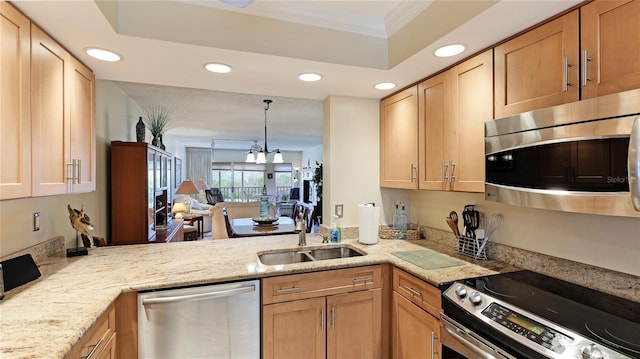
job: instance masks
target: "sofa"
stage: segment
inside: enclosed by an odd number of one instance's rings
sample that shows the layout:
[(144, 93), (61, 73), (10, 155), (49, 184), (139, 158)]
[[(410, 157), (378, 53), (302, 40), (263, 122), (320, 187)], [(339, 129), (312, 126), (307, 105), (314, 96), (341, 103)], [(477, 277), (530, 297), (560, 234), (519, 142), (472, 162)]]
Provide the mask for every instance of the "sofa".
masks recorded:
[[(203, 215), (203, 233), (212, 232), (211, 208), (214, 207), (208, 204), (201, 203), (194, 199), (191, 199), (192, 204), (190, 213), (193, 214)], [(183, 201), (183, 198), (177, 195), (173, 202), (174, 204)], [(175, 217), (176, 212), (172, 209), (172, 215)], [(172, 207), (175, 209), (175, 206)]]
[[(226, 226), (223, 211), (226, 208), (228, 218), (231, 220), (235, 218), (253, 218), (259, 216), (260, 206), (260, 202), (256, 201), (251, 202), (220, 202), (211, 207), (211, 217), (212, 239), (224, 239), (228, 238)], [(270, 214), (272, 217), (275, 213), (275, 207), (270, 206)]]

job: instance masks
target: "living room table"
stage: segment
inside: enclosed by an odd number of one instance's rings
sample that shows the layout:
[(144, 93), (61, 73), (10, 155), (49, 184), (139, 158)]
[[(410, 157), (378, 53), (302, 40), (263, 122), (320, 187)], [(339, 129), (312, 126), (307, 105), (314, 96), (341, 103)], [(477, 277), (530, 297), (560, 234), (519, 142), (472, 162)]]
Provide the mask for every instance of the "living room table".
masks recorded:
[(230, 225), (236, 237), (264, 236), (288, 234), (296, 233), (293, 219), (289, 217), (279, 217), (277, 221), (272, 224), (258, 225), (250, 218), (236, 218), (230, 220)]
[(204, 233), (203, 232), (203, 215), (195, 214), (187, 214), (183, 215), (183, 220), (188, 223), (188, 224), (193, 226), (194, 222), (196, 222), (196, 226), (198, 231), (198, 237), (203, 238)]

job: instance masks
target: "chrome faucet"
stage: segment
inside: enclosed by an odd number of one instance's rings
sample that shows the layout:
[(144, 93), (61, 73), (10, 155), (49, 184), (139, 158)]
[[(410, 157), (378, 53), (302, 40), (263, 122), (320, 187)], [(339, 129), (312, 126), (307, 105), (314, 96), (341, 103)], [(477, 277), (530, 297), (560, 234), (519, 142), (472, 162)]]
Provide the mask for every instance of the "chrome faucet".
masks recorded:
[(298, 246), (306, 246), (306, 225), (303, 213), (298, 214), (299, 218), (299, 219), (295, 229), (299, 234), (299, 239)]

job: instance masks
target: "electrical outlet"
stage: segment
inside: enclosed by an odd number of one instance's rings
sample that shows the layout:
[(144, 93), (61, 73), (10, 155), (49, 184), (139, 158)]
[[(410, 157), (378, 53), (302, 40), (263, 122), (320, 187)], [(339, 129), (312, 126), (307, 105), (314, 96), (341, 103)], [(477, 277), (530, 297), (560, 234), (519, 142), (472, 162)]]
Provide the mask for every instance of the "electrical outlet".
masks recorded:
[(342, 218), (343, 216), (343, 204), (336, 204), (335, 207), (335, 217), (338, 218)]
[(33, 231), (39, 231), (40, 229), (40, 214), (39, 212), (35, 212), (34, 214), (33, 212)]

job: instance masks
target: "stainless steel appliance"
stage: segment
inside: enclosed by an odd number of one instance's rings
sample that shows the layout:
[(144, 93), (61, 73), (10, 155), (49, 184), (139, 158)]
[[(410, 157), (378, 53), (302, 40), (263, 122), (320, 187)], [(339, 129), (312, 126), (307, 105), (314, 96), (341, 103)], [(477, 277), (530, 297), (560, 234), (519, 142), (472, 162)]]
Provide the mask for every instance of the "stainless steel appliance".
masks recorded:
[(640, 217), (640, 89), (619, 93), (529, 112), (485, 123), (486, 182), (485, 199), (508, 204), (563, 211), (620, 216)]
[(138, 355), (139, 359), (228, 358), (260, 358), (260, 285), (258, 280), (165, 290), (138, 293)]
[(443, 358), (581, 358), (585, 359), (604, 358), (612, 359), (625, 358), (640, 358), (640, 304), (529, 271), (519, 271), (464, 280), (443, 286), (443, 312), (441, 324), (441, 342), (443, 346)]

